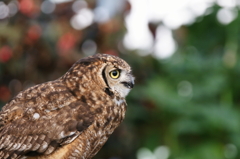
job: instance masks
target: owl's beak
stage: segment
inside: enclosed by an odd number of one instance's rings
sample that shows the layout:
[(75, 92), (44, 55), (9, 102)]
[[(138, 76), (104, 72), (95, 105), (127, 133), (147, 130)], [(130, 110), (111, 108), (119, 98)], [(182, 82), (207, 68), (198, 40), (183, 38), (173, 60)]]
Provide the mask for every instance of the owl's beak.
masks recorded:
[(132, 82), (121, 82), (124, 86), (130, 89), (132, 89), (134, 87), (134, 83)]

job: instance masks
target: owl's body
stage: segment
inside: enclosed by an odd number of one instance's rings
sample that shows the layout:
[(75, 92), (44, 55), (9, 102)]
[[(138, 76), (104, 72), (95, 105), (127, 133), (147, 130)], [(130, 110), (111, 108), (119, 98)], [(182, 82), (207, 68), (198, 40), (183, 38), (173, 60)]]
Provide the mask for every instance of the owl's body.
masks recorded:
[[(134, 80), (131, 74), (131, 70), (128, 64), (120, 58), (114, 56), (98, 54), (93, 56), (79, 60), (73, 66), (66, 74), (57, 80), (37, 85), (19, 93), (15, 98), (5, 105), (0, 113), (0, 158), (47, 158), (66, 159), (70, 158), (83, 159), (90, 159), (97, 153), (117, 126), (121, 123), (124, 118), (126, 110), (126, 106), (125, 97), (132, 87)], [(122, 74), (116, 79), (116, 70)]]

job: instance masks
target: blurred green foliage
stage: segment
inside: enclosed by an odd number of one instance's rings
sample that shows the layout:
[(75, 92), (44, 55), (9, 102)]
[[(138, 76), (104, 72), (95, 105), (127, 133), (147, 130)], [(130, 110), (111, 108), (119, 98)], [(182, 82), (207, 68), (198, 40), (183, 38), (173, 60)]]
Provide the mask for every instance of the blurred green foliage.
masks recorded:
[[(171, 153), (170, 158), (191, 159), (207, 159), (240, 158), (239, 152), (240, 144), (240, 122), (239, 99), (239, 73), (240, 69), (239, 56), (240, 33), (239, 26), (240, 19), (238, 18), (233, 22), (226, 26), (219, 24), (216, 19), (217, 6), (213, 13), (204, 17), (199, 21), (190, 26), (185, 26), (175, 31), (176, 35), (179, 32), (184, 31), (186, 35), (184, 41), (179, 41), (179, 49), (171, 58), (164, 60), (157, 60), (150, 57), (145, 57), (131, 61), (137, 82), (136, 86), (128, 98), (129, 108), (126, 121), (134, 128), (135, 135), (138, 145), (153, 149), (160, 145), (167, 145), (170, 149)], [(226, 54), (234, 54), (233, 58), (225, 56), (229, 56)]]
[[(101, 27), (93, 25), (81, 31), (82, 38), (77, 39), (75, 49), (68, 51), (72, 54), (64, 56), (58, 54), (58, 49), (55, 49), (57, 40), (62, 37), (55, 34), (63, 35), (67, 27), (54, 34), (52, 27), (58, 24), (63, 23), (59, 17), (38, 18), (35, 23), (47, 22), (56, 23), (52, 25), (48, 24), (49, 34), (43, 35), (39, 41), (33, 44), (12, 45), (14, 37), (4, 37), (1, 33), (1, 47), (3, 46), (3, 42), (13, 47), (13, 58), (9, 61), (5, 63), (0, 63), (0, 86), (9, 86), (9, 82), (13, 79), (18, 79), (22, 84), (28, 80), (34, 83), (38, 83), (54, 79), (62, 75), (71, 65), (75, 61), (79, 58), (84, 56), (79, 48), (84, 40), (91, 36), (100, 47), (98, 51), (107, 53), (112, 49), (132, 66), (134, 74), (136, 77), (136, 84), (134, 88), (127, 98), (128, 106), (125, 122), (117, 129), (103, 148), (95, 158), (117, 158), (131, 159), (136, 158), (137, 151), (142, 147), (146, 147), (152, 151), (157, 147), (161, 145), (166, 145), (170, 150), (170, 159), (235, 159), (240, 158), (240, 112), (239, 108), (240, 104), (239, 96), (240, 84), (239, 80), (240, 70), (239, 54), (240, 38), (240, 28), (239, 30), (240, 19), (236, 18), (233, 22), (228, 25), (220, 25), (216, 18), (216, 12), (220, 8), (214, 5), (212, 14), (201, 17), (193, 24), (189, 26), (184, 26), (174, 31), (174, 35), (178, 43), (178, 49), (172, 57), (162, 60), (156, 59), (151, 56), (139, 56), (136, 51), (129, 51), (125, 50), (123, 55), (117, 47), (115, 42), (122, 38), (125, 32), (122, 19), (119, 21), (120, 29), (116, 32), (105, 33)], [(33, 19), (24, 17), (18, 15), (11, 21), (14, 25), (20, 18), (24, 19), (24, 24), (15, 26), (12, 30), (24, 30), (23, 25), (28, 26)], [(1, 29), (8, 30), (7, 25), (1, 25)], [(0, 104), (2, 106), (7, 102), (2, 100)], [(1, 94), (3, 100), (3, 88)], [(98, 28), (95, 33), (94, 27)], [(64, 58), (69, 55), (71, 58)], [(10, 22), (9, 26), (13, 27)]]

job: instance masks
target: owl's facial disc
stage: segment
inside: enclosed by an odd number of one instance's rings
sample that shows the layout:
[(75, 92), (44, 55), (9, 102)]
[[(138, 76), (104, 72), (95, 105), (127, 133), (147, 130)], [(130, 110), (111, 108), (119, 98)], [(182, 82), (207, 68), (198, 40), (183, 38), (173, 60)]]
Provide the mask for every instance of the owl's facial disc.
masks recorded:
[(106, 68), (105, 73), (106, 80), (107, 84), (112, 91), (119, 94), (120, 96), (124, 98), (130, 91), (133, 88), (134, 84), (134, 78), (131, 73), (131, 72), (128, 71), (123, 69), (113, 68)]

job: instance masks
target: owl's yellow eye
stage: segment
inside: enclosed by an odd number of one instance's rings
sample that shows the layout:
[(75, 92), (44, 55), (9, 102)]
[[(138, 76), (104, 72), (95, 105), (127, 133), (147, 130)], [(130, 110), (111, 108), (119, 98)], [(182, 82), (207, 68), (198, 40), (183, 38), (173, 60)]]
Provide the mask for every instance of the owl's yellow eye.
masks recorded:
[(119, 78), (120, 74), (120, 71), (118, 70), (114, 70), (109, 73), (111, 78), (115, 79)]

